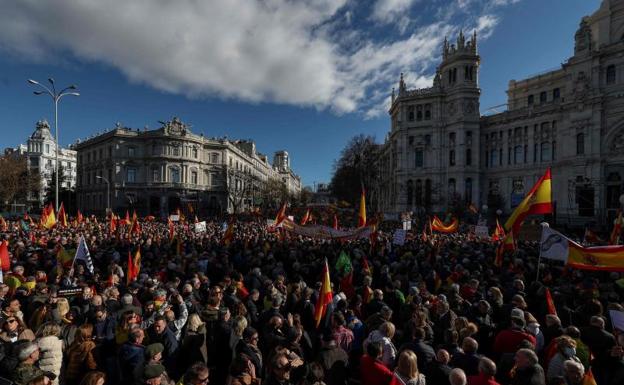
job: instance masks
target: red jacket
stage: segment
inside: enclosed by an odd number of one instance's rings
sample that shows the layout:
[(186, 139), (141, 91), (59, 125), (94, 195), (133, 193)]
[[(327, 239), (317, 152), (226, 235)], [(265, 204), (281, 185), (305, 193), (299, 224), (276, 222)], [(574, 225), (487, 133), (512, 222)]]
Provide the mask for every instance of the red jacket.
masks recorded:
[(500, 385), (495, 379), (494, 377), (485, 375), (484, 373), (479, 373), (479, 375), (475, 376), (468, 376), (468, 380), (467, 384), (470, 385)]
[(392, 379), (393, 374), (382, 362), (371, 357), (365, 354), (360, 358), (360, 375), (361, 385), (389, 385)]
[(495, 339), (493, 348), (494, 352), (499, 354), (508, 353), (512, 353), (516, 352), (519, 344), (522, 340), (528, 340), (534, 347), (536, 344), (536, 338), (529, 334), (520, 330), (514, 329), (506, 329), (498, 333)]

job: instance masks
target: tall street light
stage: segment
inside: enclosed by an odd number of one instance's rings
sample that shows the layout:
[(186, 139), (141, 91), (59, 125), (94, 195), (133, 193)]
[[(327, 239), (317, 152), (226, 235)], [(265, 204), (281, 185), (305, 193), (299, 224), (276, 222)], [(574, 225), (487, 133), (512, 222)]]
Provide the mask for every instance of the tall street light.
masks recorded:
[(105, 181), (107, 185), (107, 210), (105, 211), (109, 212), (107, 211), (111, 208), (110, 205), (110, 183), (108, 179), (102, 176), (95, 176), (96, 179), (101, 179)]
[(60, 148), (59, 140), (58, 117), (58, 104), (61, 98), (67, 95), (76, 96), (80, 96), (75, 85), (71, 85), (58, 92), (56, 90), (54, 80), (53, 78), (48, 78), (48, 81), (51, 85), (51, 89), (35, 80), (28, 79), (28, 83), (41, 87), (45, 91), (34, 91), (34, 95), (42, 95), (47, 94), (52, 98), (55, 108), (55, 139), (56, 143), (55, 148), (55, 168), (54, 166), (55, 174), (55, 202), (56, 210), (59, 211), (59, 158), (59, 146)]

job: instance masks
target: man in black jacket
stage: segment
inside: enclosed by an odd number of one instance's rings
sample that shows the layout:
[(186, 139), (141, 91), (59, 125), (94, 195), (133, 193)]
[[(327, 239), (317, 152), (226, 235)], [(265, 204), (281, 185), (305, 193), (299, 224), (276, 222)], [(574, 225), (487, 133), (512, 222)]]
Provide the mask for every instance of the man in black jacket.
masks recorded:
[(439, 349), (437, 352), (436, 358), (430, 365), (428, 369), (427, 380), (428, 383), (439, 385), (449, 385), (449, 375), (452, 369), (449, 365), (450, 357), (449, 353), (443, 349)]
[(317, 360), (320, 363), (324, 370), (325, 374), (324, 378), (327, 385), (345, 385), (348, 377), (348, 372), (347, 368), (349, 360), (349, 356), (342, 348), (338, 346), (331, 332), (327, 331), (323, 335), (322, 347)]
[(424, 374), (428, 376), (428, 370), (431, 364), (436, 358), (436, 354), (431, 346), (424, 342), (425, 335), (425, 331), (421, 328), (413, 328), (412, 335), (412, 340), (403, 344), (398, 351), (402, 351), (407, 349), (412, 351), (416, 354), (417, 358), (418, 365), (421, 369)]

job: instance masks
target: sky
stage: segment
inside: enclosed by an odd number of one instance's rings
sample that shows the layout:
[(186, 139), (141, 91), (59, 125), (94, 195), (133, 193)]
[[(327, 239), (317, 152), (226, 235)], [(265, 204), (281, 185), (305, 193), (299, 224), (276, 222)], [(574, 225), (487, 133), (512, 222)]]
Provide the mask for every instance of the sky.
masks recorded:
[(363, 133), (382, 143), (390, 126), (387, 112), (392, 87), (397, 87), (400, 73), (404, 71), (408, 88), (430, 87), (439, 60), (444, 36), (453, 42), (461, 28), (468, 33), (477, 30), (480, 57), (481, 112), (506, 102), (507, 82), (557, 67), (573, 54), (574, 34), (582, 17), (598, 10), (600, 0), (171, 0), (54, 0), (0, 0), (0, 147), (12, 147), (25, 142), (40, 118), (53, 122), (53, 103), (49, 97), (32, 95), (35, 89), (25, 81), (30, 78), (43, 82), (51, 76), (59, 87), (76, 84), (82, 96), (62, 98), (59, 109), (60, 144), (66, 145), (121, 124), (133, 128), (160, 128), (159, 122), (177, 116), (192, 126), (191, 131), (208, 136), (255, 140), (258, 151), (270, 155), (285, 148), (290, 154), (291, 166), (307, 186), (330, 181), (335, 160), (351, 137)]

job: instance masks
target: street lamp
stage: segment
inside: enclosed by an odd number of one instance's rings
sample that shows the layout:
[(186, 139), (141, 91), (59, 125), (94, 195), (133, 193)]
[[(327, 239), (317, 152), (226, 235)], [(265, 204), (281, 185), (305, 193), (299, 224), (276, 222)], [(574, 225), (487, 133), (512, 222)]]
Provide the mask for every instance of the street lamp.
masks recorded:
[(95, 176), (96, 179), (101, 179), (105, 181), (107, 185), (107, 211), (111, 208), (110, 203), (110, 183), (108, 179), (104, 177), (100, 176)]
[(58, 104), (61, 98), (66, 95), (79, 96), (80, 94), (74, 91), (78, 88), (74, 85), (71, 85), (58, 92), (56, 90), (54, 80), (53, 78), (48, 78), (48, 81), (51, 85), (51, 89), (35, 80), (28, 79), (28, 83), (38, 86), (44, 89), (46, 91), (34, 91), (34, 95), (42, 95), (47, 94), (52, 98), (55, 108), (55, 140), (56, 142), (55, 149), (55, 202), (57, 212), (59, 208), (59, 177), (58, 173), (59, 167), (59, 142), (58, 119)]
[(496, 212), (497, 216), (498, 216), (502, 215), (502, 211), (501, 209), (497, 209)]

